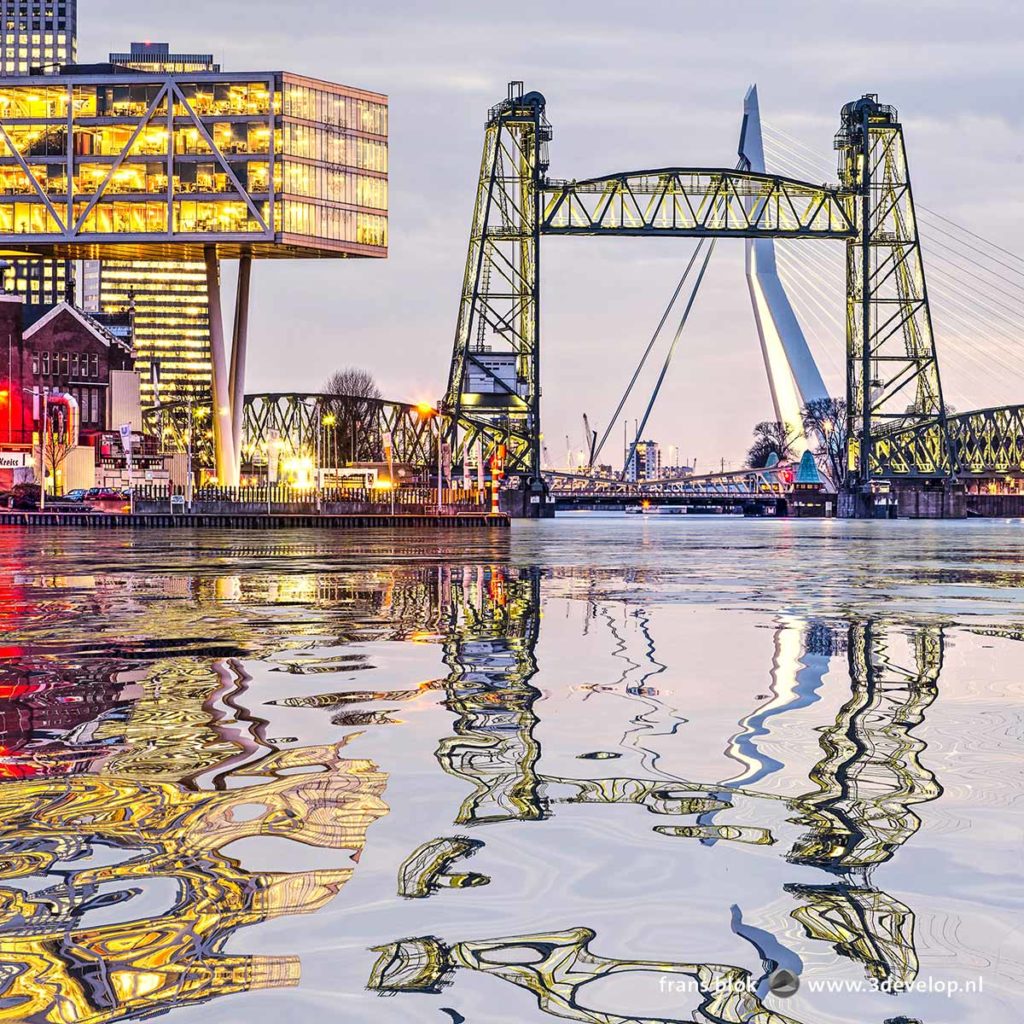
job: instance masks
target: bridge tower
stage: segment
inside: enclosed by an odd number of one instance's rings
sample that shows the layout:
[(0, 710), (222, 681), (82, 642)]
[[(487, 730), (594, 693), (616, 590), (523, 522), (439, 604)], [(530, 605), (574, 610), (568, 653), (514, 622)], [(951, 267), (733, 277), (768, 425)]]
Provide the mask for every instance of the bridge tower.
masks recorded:
[(843, 106), (841, 128), (835, 139), (842, 185), (856, 194), (857, 236), (847, 240), (846, 258), (847, 332), (847, 411), (850, 443), (846, 489), (857, 514), (869, 511), (872, 479), (951, 478), (954, 472), (916, 218), (902, 129), (895, 108), (879, 103), (875, 95), (867, 95)]
[(485, 451), (502, 444), (506, 451), (505, 473), (523, 477), (528, 490), (542, 492), (541, 465), (539, 354), (539, 270), (542, 185), (548, 162), (546, 145), (552, 134), (545, 113), (545, 98), (538, 92), (523, 93), (522, 82), (511, 82), (507, 98), (489, 111), (449, 379), (443, 406), (448, 419), (451, 443), (457, 461), (483, 440)]

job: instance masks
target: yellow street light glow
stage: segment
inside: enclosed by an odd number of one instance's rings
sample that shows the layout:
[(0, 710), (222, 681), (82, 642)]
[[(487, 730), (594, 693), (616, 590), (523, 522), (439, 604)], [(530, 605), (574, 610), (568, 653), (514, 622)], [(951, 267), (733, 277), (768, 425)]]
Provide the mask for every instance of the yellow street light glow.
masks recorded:
[(419, 414), (424, 418), (434, 415), (437, 411), (430, 403), (423, 401), (416, 403), (416, 408)]

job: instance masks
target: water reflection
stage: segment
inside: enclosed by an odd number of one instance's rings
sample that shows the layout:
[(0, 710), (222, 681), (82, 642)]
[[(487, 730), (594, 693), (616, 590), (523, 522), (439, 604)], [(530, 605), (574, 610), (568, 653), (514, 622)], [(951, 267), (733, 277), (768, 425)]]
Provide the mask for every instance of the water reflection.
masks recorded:
[[(550, 1017), (608, 1024), (655, 1021), (785, 1024), (799, 1020), (768, 1006), (767, 975), (778, 966), (803, 971), (800, 937), (880, 980), (905, 985), (918, 975), (914, 909), (876, 883), (876, 871), (911, 841), (922, 823), (917, 809), (942, 795), (918, 729), (937, 696), (944, 655), (944, 629), (862, 616), (850, 621), (781, 614), (773, 620), (770, 687), (721, 739), (727, 764), (721, 776), (692, 778), (672, 770), (664, 753), (692, 712), (668, 691), (670, 660), (658, 651), (657, 621), (648, 605), (589, 594), (581, 629), (586, 637), (606, 631), (620, 676), (579, 688), (627, 702), (619, 738), (587, 737), (590, 744), (556, 760), (542, 748), (546, 696), (538, 686), (546, 576), (539, 567), (496, 560), (467, 565), (441, 561), (346, 572), (318, 569), (289, 576), (216, 572), (172, 580), (53, 577), (47, 586), (89, 595), (69, 610), (94, 609), (106, 622), (144, 604), (158, 609), (135, 640), (71, 637), (39, 602), (40, 586), (10, 596), (34, 623), (27, 643), (0, 652), (3, 705), (0, 804), (0, 1021), (64, 1022), (132, 1020), (235, 992), (296, 985), (301, 971), (296, 955), (237, 954), (239, 929), (275, 918), (321, 910), (349, 883), (372, 824), (384, 816), (388, 763), (350, 757), (343, 745), (353, 729), (379, 730), (401, 741), (413, 728), (401, 712), (434, 697), (447, 715), (442, 735), (431, 736), (437, 766), (460, 795), (426, 835), (407, 836), (390, 878), (394, 897), (430, 907), (447, 898), (470, 902), (500, 891), (505, 825), (553, 831), (552, 818), (578, 812), (601, 826), (626, 806), (644, 810), (623, 826), (679, 850), (680, 864), (693, 848), (708, 858), (772, 856), (794, 872), (778, 891), (794, 927), (754, 925), (730, 899), (720, 917), (736, 941), (735, 963), (703, 959), (700, 947), (661, 961), (628, 958), (628, 940), (585, 919), (552, 922), (542, 904), (532, 908), (539, 927), (508, 934), (501, 920), (465, 934), (392, 932), (375, 949), (368, 987), (380, 994), (436, 993), (461, 975), (484, 975), (527, 991)], [(254, 871), (231, 846), (258, 837), (338, 852), (352, 864), (301, 871)], [(386, 686), (365, 644), (436, 645), (440, 675), (419, 683)], [(815, 714), (821, 756), (795, 787), (783, 754), (768, 742), (778, 724)], [(334, 729), (337, 743), (295, 745), (270, 731), (277, 711), (301, 712)], [(671, 1017), (641, 1006), (639, 978), (679, 979)], [(822, 695), (829, 674), (849, 676), (838, 712), (825, 713)], [(761, 972), (743, 966), (747, 946), (756, 949)], [(640, 636), (640, 654), (630, 653), (627, 626)], [(616, 768), (625, 753), (641, 770)]]
[[(120, 1020), (238, 991), (297, 984), (300, 966), (296, 957), (227, 955), (223, 947), (237, 929), (283, 915), (316, 911), (335, 895), (351, 876), (352, 868), (300, 872), (250, 873), (224, 851), (230, 844), (256, 835), (359, 854), (369, 825), (387, 811), (381, 797), (386, 778), (368, 761), (344, 759), (338, 746), (278, 752), (236, 774), (267, 779), (224, 792), (191, 792), (179, 784), (122, 775), (115, 772), (38, 780), (0, 788), (0, 876), (9, 882), (0, 894), (3, 963), (0, 1021)], [(167, 904), (155, 912), (148, 886), (162, 878), (174, 882)], [(45, 888), (19, 888), (16, 881), (44, 877)], [(116, 920), (93, 920), (113, 910)]]

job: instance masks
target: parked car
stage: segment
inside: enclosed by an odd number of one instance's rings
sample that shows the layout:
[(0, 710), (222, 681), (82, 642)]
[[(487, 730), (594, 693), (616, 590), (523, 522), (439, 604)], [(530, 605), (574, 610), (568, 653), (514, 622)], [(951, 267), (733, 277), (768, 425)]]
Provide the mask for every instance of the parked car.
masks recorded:
[(63, 500), (78, 503), (82, 503), (85, 499), (89, 489), (81, 488), (70, 490), (66, 495), (64, 495)]
[(113, 488), (103, 487), (96, 487), (87, 491), (84, 500), (89, 505), (99, 511), (108, 513), (113, 512), (128, 512), (130, 507), (122, 492)]

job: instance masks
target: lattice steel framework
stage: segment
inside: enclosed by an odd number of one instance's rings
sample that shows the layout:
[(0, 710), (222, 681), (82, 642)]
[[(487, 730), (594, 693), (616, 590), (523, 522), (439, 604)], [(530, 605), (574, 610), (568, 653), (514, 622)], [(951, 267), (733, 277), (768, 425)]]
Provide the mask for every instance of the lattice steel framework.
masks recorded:
[[(317, 450), (318, 441), (325, 459), (334, 454), (341, 465), (347, 462), (383, 462), (385, 439), (390, 434), (394, 462), (423, 466), (434, 465), (437, 457), (437, 430), (415, 405), (385, 400), (323, 394), (269, 393), (244, 396), (242, 458), (246, 464), (263, 463), (268, 444), (272, 438), (279, 441), (283, 451), (311, 453)], [(176, 403), (145, 411), (147, 430), (162, 436), (165, 450), (186, 450), (188, 443), (188, 410), (186, 404)], [(196, 465), (212, 465), (212, 447), (204, 428), (209, 426), (209, 416), (196, 420), (194, 454)]]
[(949, 477), (955, 472), (955, 456), (951, 451), (902, 127), (894, 107), (879, 104), (875, 95), (844, 105), (841, 128), (836, 138), (842, 185), (857, 193), (858, 235), (847, 241), (846, 263), (847, 323), (847, 400), (851, 445), (848, 486), (868, 487), (872, 478)]
[(363, 462), (381, 462), (385, 460), (385, 441), (390, 435), (393, 461), (423, 466), (432, 464), (436, 457), (436, 430), (414, 405), (384, 400), (324, 394), (257, 394), (246, 396), (243, 419), (243, 452), (246, 462), (259, 459), (274, 431), (288, 449), (309, 452), (316, 450), (318, 437), (322, 448), (330, 431), (338, 431), (337, 448), (340, 461)]
[(444, 407), (458, 421), (451, 426), (453, 446), (460, 455), (482, 440), (489, 455), (499, 443), (507, 447), (507, 469), (537, 475), (540, 467), (539, 384), (539, 232), (542, 176), (547, 167), (546, 144), (550, 137), (543, 96), (533, 91), (524, 95), (521, 82), (513, 82), (506, 99), (489, 112), (454, 347)]
[(735, 237), (849, 238), (856, 232), (852, 193), (772, 175), (720, 169), (666, 168), (567, 182), (547, 179), (546, 143), (552, 138), (541, 93), (523, 93), (522, 82), (512, 82), (506, 99), (489, 112), (448, 386), (444, 402), (456, 463), (482, 441), (486, 458), (500, 446), (506, 447), (506, 472), (536, 481), (541, 468), (539, 282), (541, 234), (697, 237), (725, 235)]
[(855, 231), (849, 198), (836, 190), (786, 178), (738, 170), (665, 168), (570, 182), (544, 182), (544, 208), (540, 231), (545, 234), (623, 235), (644, 236), (663, 234), (694, 237), (733, 234), (744, 238), (781, 237), (847, 238)]
[[(651, 237), (828, 238), (847, 240), (847, 385), (851, 433), (849, 486), (866, 489), (872, 479), (951, 478), (959, 465), (945, 414), (903, 134), (895, 110), (869, 96), (845, 106), (836, 146), (841, 151), (840, 185), (833, 187), (767, 174), (725, 169), (670, 168), (624, 173), (570, 182), (547, 179), (545, 144), (551, 137), (543, 96), (512, 82), (507, 99), (489, 113), (445, 408), (457, 463), (480, 438), (488, 455), (499, 445), (507, 446), (507, 472), (531, 478), (540, 476), (540, 372), (539, 291), (540, 239), (543, 234)], [(1014, 444), (990, 439), (986, 451)]]

